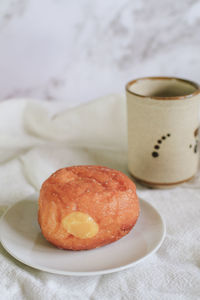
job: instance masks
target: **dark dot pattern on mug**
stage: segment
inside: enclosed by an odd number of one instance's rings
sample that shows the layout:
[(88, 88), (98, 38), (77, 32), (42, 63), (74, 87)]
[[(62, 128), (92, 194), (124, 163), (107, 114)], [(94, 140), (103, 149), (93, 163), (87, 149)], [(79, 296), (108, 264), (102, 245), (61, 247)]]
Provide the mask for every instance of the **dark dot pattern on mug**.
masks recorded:
[(199, 128), (200, 127), (196, 128), (194, 132), (194, 136), (197, 137), (199, 132)]
[[(171, 135), (172, 134), (168, 133), (167, 134), (162, 136), (161, 138), (157, 140), (157, 144), (155, 146), (154, 144), (154, 149), (159, 150), (163, 141), (164, 143), (168, 137), (169, 138)], [(152, 157), (157, 158), (159, 156), (159, 152), (157, 151), (153, 151), (152, 153)]]
[(194, 146), (194, 153), (196, 154), (198, 151), (198, 140), (196, 140), (196, 142)]
[(195, 154), (198, 152), (198, 139), (195, 139), (195, 144), (194, 145), (190, 144), (189, 147), (190, 148), (192, 148), (191, 151), (192, 149)]
[(160, 146), (156, 145), (155, 144), (154, 149), (160, 149)]
[(153, 153), (152, 151), (152, 156), (154, 157), (158, 157), (159, 156), (158, 152), (154, 151)]
[(195, 143), (194, 144), (190, 144), (189, 147), (195, 154), (198, 153), (198, 149), (199, 147), (198, 146), (199, 142), (198, 138), (199, 132), (199, 126), (198, 129), (197, 127), (193, 133), (193, 136), (195, 140)]

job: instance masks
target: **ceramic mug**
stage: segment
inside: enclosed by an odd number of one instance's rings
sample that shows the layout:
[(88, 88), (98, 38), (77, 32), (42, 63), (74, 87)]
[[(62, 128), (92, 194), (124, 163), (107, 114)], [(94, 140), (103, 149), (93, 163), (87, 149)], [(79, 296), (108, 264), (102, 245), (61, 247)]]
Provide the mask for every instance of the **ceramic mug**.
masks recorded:
[(184, 79), (169, 77), (147, 77), (134, 80), (126, 84), (128, 123), (128, 167), (131, 174), (142, 183), (152, 187), (166, 187), (179, 184), (189, 180), (194, 176), (197, 170), (199, 158), (198, 147), (199, 109), (200, 91), (198, 84)]

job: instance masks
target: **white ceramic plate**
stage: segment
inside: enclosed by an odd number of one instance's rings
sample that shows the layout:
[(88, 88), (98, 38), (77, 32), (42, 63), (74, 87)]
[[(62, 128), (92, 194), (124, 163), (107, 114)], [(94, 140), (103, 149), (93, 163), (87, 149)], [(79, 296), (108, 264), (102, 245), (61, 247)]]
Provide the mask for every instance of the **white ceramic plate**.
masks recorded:
[(81, 276), (86, 275), (94, 275), (110, 273), (125, 269), (134, 265), (153, 253), (160, 247), (165, 235), (165, 224), (162, 218), (155, 208), (145, 201), (140, 198), (141, 213), (138, 221), (136, 225), (129, 234), (120, 240), (106, 246), (92, 250), (82, 251), (71, 251), (58, 249), (46, 241), (42, 235), (37, 220), (37, 201), (38, 195), (33, 195), (25, 200), (18, 202), (9, 208), (2, 217), (0, 225), (0, 236), (1, 242), (5, 249), (15, 258), (25, 264), (34, 268), (52, 273)]

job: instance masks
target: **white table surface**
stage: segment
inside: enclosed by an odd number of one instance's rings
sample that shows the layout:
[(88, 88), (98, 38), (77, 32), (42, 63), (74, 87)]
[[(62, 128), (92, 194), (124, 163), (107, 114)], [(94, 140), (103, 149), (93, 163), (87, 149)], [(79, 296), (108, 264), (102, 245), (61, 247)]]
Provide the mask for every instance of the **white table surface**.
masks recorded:
[[(79, 277), (55, 275), (39, 271), (26, 266), (11, 257), (0, 243), (0, 297), (4, 300), (17, 299), (44, 300), (76, 299), (85, 300), (89, 299), (96, 300), (123, 299), (150, 300), (198, 300), (200, 295), (200, 274), (199, 270), (200, 236), (200, 192), (200, 170), (195, 179), (176, 188), (164, 190), (152, 190), (137, 184), (137, 190), (138, 196), (156, 207), (166, 222), (166, 238), (158, 251), (132, 268), (116, 273), (98, 276)], [(128, 175), (127, 162), (125, 97), (115, 96), (105, 97), (75, 109), (63, 110), (61, 103), (54, 103), (25, 100), (11, 100), (0, 103), (0, 216), (9, 204), (23, 199), (39, 190), (43, 181), (56, 170), (65, 166), (84, 164), (90, 164), (103, 165), (120, 170)]]

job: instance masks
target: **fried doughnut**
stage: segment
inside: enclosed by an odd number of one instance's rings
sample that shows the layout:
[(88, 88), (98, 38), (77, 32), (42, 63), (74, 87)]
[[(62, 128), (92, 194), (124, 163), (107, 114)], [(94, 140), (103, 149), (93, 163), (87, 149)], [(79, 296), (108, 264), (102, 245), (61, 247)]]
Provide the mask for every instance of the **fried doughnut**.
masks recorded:
[(61, 169), (52, 174), (43, 184), (40, 191), (39, 203), (38, 220), (44, 237), (58, 248), (74, 250), (84, 250), (99, 247), (115, 241), (123, 237), (130, 231), (137, 221), (139, 214), (139, 202), (136, 193), (136, 189), (135, 185), (126, 175), (119, 171), (105, 167), (99, 166), (74, 166)]

